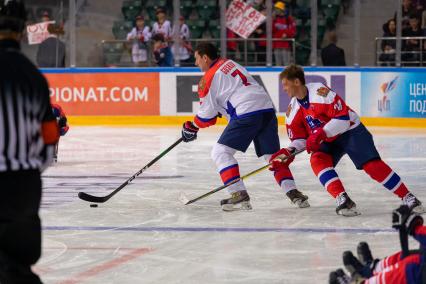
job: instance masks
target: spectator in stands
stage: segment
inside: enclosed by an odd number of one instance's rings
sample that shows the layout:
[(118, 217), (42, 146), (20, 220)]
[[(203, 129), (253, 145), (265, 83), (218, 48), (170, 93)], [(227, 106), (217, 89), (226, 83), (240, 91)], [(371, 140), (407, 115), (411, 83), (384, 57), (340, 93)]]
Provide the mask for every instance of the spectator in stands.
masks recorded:
[(132, 49), (132, 57), (133, 63), (138, 64), (143, 64), (147, 62), (147, 43), (151, 38), (151, 34), (150, 29), (147, 25), (146, 27), (143, 16), (137, 16), (135, 20), (135, 26), (127, 36), (127, 40), (131, 41), (133, 42)]
[(322, 61), (324, 66), (346, 66), (344, 50), (341, 48), (337, 47), (337, 35), (335, 31), (330, 31), (328, 35), (329, 42), (331, 43), (322, 49), (321, 54)]
[(416, 13), (417, 15), (421, 16), (422, 12), (425, 10), (426, 6), (426, 0), (414, 0), (413, 3), (414, 9), (415, 7)]
[[(402, 57), (402, 61), (420, 61), (420, 55), (419, 53), (421, 49), (420, 43), (422, 42), (418, 39), (411, 39), (403, 41), (403, 51), (406, 52)], [(417, 18), (417, 14), (413, 13), (410, 17), (409, 22), (409, 28), (404, 29), (402, 33), (402, 37), (421, 37), (423, 34), (419, 24), (419, 19)], [(408, 66), (419, 66), (418, 62), (411, 64), (405, 64)]]
[(227, 29), (227, 39), (231, 39), (229, 40), (227, 42), (227, 56), (229, 59), (236, 60), (237, 56), (238, 42), (232, 39), (236, 39), (238, 36), (233, 32), (229, 29)]
[(164, 36), (164, 40), (166, 41), (170, 41), (172, 36), (172, 30), (170, 21), (166, 19), (166, 13), (164, 8), (158, 8), (156, 12), (157, 20), (158, 21), (153, 24), (152, 35), (161, 34)]
[[(386, 40), (385, 38), (381, 43), (381, 47), (382, 53), (378, 59), (382, 62), (380, 66), (394, 66), (395, 64), (395, 56), (396, 44), (396, 40), (392, 39)], [(389, 19), (388, 22), (383, 25), (383, 33), (384, 31), (383, 37), (396, 37), (396, 23), (394, 19)]]
[(42, 15), (41, 20), (42, 22), (46, 22), (51, 21), (50, 16), (48, 11), (44, 11)]
[[(403, 0), (402, 5), (402, 29), (410, 28), (409, 27), (409, 20), (411, 15), (416, 14), (417, 16), (421, 16), (419, 15), (417, 15), (416, 10), (412, 2), (412, 0)], [(397, 12), (395, 12), (394, 19), (398, 18), (397, 17)]]
[[(265, 39), (265, 40), (263, 40), (255, 41), (256, 53), (256, 62), (257, 62), (261, 64), (265, 64), (266, 62), (266, 45), (267, 47), (266, 36), (266, 22), (265, 22), (259, 26), (253, 33), (253, 37), (257, 39)], [(263, 8), (260, 12), (264, 15), (266, 16), (266, 8)]]
[(422, 13), (422, 18), (421, 16), (422, 21), (421, 22), (421, 26), (423, 33), (424, 37), (426, 34), (426, 11), (425, 9)]
[(190, 37), (190, 31), (188, 26), (185, 22), (184, 16), (180, 16), (179, 21), (179, 31), (178, 29), (179, 35), (178, 33), (179, 42), (173, 44), (172, 49), (173, 54), (175, 58), (176, 58), (180, 61), (180, 65), (182, 66), (186, 66), (193, 65), (194, 59), (192, 55), (193, 52), (191, 44), (189, 41)]
[[(284, 39), (294, 38), (296, 33), (296, 24), (294, 18), (290, 15), (286, 7), (284, 2), (279, 1), (274, 5), (275, 11), (275, 16), (273, 20), (273, 38)], [(276, 65), (283, 66), (291, 63), (291, 59), (292, 55), (291, 50), (292, 47), (290, 42), (282, 40), (273, 41), (273, 46)]]
[(57, 37), (64, 34), (63, 26), (55, 24), (49, 24), (48, 27), (49, 36), (39, 45), (36, 57), (36, 60), (39, 67), (50, 68), (61, 68), (65, 67), (65, 44)]
[(152, 38), (153, 42), (154, 56), (156, 62), (158, 66), (163, 67), (172, 67), (174, 62), (173, 55), (171, 49), (165, 41), (164, 36), (160, 33), (156, 33)]

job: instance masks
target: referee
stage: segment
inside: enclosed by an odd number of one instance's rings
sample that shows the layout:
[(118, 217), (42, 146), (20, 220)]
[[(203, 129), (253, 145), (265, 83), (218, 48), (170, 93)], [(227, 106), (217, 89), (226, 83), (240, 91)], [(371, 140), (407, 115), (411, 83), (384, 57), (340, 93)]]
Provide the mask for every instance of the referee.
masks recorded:
[(47, 81), (37, 69), (20, 51), (20, 41), (26, 18), (26, 12), (22, 0), (0, 0), (0, 283), (10, 284), (33, 283), (41, 283), (39, 277), (31, 271), (31, 265), (35, 264), (41, 255), (41, 227), (38, 213), (41, 199), (41, 170), (48, 165), (53, 153), (53, 146), (58, 140), (58, 133), (57, 124), (52, 112)]

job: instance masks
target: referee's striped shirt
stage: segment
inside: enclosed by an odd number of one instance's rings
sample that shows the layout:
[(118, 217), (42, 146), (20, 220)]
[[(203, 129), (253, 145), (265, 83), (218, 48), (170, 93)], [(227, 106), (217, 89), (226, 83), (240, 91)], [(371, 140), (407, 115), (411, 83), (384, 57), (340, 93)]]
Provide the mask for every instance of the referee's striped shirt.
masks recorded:
[(50, 158), (50, 149), (44, 144), (42, 134), (42, 122), (54, 120), (50, 104), (49, 91), (47, 81), (34, 65), (19, 51), (19, 44), (12, 40), (0, 40), (0, 172), (17, 171), (35, 169), (41, 169)]

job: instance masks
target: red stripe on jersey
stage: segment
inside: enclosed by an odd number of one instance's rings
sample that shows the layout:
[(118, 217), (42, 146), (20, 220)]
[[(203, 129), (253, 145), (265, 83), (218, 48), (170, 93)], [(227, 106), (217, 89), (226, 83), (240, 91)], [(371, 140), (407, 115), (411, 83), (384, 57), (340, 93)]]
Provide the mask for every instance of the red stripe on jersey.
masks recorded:
[(198, 90), (199, 98), (201, 98), (205, 97), (208, 93), (213, 79), (216, 72), (228, 59), (223, 58), (219, 58), (210, 69), (206, 71), (203, 77), (200, 81), (198, 85)]
[(217, 117), (216, 117), (209, 119), (204, 119), (197, 116), (195, 116), (194, 119), (195, 124), (200, 128), (205, 128), (216, 124), (217, 120)]

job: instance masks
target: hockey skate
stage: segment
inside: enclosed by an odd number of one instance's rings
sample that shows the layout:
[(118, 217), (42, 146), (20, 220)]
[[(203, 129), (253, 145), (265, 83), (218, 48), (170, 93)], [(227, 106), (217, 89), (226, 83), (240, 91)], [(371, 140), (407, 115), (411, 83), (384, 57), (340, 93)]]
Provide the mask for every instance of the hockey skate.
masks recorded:
[(404, 196), (402, 200), (404, 205), (406, 205), (410, 208), (409, 209), (416, 213), (421, 214), (426, 212), (425, 208), (423, 207), (421, 202), (411, 193), (409, 192)]
[(341, 269), (337, 269), (336, 271), (332, 271), (329, 275), (329, 284), (350, 284), (351, 282), (351, 278)]
[(232, 193), (230, 198), (221, 200), (221, 204), (223, 212), (224, 211), (247, 210), (249, 210), (253, 209), (250, 203), (250, 198), (246, 190), (242, 190), (244, 191), (239, 191)]
[(364, 267), (368, 268), (369, 269), (365, 271), (368, 271), (370, 275), (373, 275), (373, 272), (376, 265), (379, 261), (379, 259), (374, 259), (372, 255), (371, 251), (367, 243), (365, 242), (360, 242), (357, 247), (357, 255), (360, 262)]
[(300, 208), (305, 208), (310, 207), (310, 205), (308, 201), (308, 196), (307, 196), (303, 194), (298, 190), (296, 189), (295, 189), (288, 191), (286, 194), (287, 196), (293, 204), (297, 205)]
[(346, 269), (350, 274), (352, 277), (357, 274), (362, 277), (367, 278), (371, 277), (372, 275), (371, 269), (367, 266), (365, 266), (355, 257), (351, 251), (345, 251), (343, 254), (343, 262)]
[(348, 217), (356, 216), (361, 214), (356, 208), (356, 204), (350, 199), (346, 192), (343, 192), (337, 196), (336, 199), (337, 206), (336, 210), (336, 214)]

